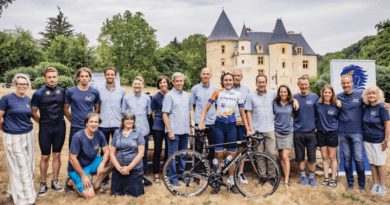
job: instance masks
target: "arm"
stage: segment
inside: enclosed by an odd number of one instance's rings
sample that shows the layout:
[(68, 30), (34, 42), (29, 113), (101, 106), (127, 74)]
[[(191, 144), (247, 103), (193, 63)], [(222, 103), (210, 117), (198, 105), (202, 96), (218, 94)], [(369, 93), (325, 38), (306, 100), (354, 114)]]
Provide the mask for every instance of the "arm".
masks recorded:
[(168, 113), (163, 113), (163, 120), (165, 125), (167, 129), (168, 135), (171, 140), (175, 140), (175, 138), (174, 134), (171, 129), (169, 120), (168, 115)]
[(3, 116), (5, 113), (5, 111), (1, 110), (0, 111), (0, 130), (4, 132), (3, 125), (3, 121), (2, 120)]
[(35, 107), (31, 106), (32, 114), (32, 118), (38, 123), (39, 123), (40, 117), (37, 115), (38, 107)]
[(69, 111), (70, 104), (69, 103), (65, 103), (64, 106), (64, 113), (69, 122), (71, 122), (71, 113)]
[(152, 110), (151, 113), (152, 111), (152, 116), (153, 120), (154, 120), (156, 112), (156, 110)]
[(294, 101), (293, 104), (294, 109), (297, 110), (299, 109), (299, 102), (295, 99), (293, 98)]
[(100, 103), (96, 103), (95, 105), (94, 103), (95, 111), (93, 112), (97, 113), (100, 113)]
[(107, 146), (103, 147), (102, 149), (104, 153), (102, 161), (98, 167), (97, 171), (97, 175), (104, 175), (105, 171), (105, 166), (107, 163), (110, 157), (110, 152), (108, 144)]
[(82, 187), (87, 189), (92, 187), (91, 181), (89, 177), (85, 174), (78, 160), (77, 159), (78, 154), (70, 153), (69, 156), (69, 160), (73, 168), (81, 178), (82, 182)]
[(386, 127), (385, 130), (385, 138), (383, 142), (381, 143), (382, 149), (382, 151), (385, 151), (388, 147), (388, 140), (390, 132), (390, 121), (386, 121), (384, 122)]
[(252, 132), (249, 128), (248, 122), (246, 116), (245, 112), (245, 108), (244, 107), (240, 107), (242, 108), (239, 108), (240, 114), (242, 116), (242, 120), (244, 124), (248, 134), (252, 134)]
[(140, 162), (144, 155), (145, 146), (143, 145), (139, 145), (138, 148), (138, 152), (136, 156), (132, 162), (126, 167), (126, 172), (128, 175), (130, 171)]
[(204, 122), (205, 118), (207, 114), (207, 113), (211, 107), (213, 105), (209, 102), (208, 101), (202, 112), (199, 124), (199, 130), (203, 130), (205, 129)]
[(119, 171), (121, 168), (121, 167), (116, 157), (116, 151), (117, 153), (116, 147), (112, 146), (111, 145), (110, 152), (110, 159), (115, 168)]
[(248, 127), (253, 134), (254, 131), (252, 121), (252, 111), (247, 111), (246, 115), (247, 113), (247, 119)]

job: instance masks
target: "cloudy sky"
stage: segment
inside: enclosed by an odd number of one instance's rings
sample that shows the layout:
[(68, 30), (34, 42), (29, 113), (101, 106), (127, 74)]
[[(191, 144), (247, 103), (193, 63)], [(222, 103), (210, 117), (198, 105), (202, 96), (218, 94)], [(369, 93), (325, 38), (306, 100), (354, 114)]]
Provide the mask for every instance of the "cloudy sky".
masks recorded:
[(160, 47), (166, 46), (175, 36), (181, 41), (190, 35), (197, 33), (209, 36), (223, 8), (239, 36), (244, 22), (253, 31), (271, 32), (274, 28), (277, 18), (282, 18), (287, 31), (301, 32), (309, 44), (315, 52), (322, 55), (328, 52), (340, 51), (366, 36), (376, 34), (375, 25), (381, 21), (390, 18), (390, 0), (355, 0), (347, 1), (333, 0), (329, 1), (315, 0), (281, 0), (275, 1), (253, 0), (127, 0), (17, 0), (4, 10), (0, 20), (0, 29), (11, 29), (19, 26), (32, 32), (34, 38), (42, 38), (38, 33), (45, 29), (47, 18), (56, 16), (58, 13), (57, 6), (61, 7), (61, 11), (68, 17), (69, 22), (73, 24), (75, 31), (84, 33), (90, 39), (90, 46), (98, 44), (97, 39), (104, 21), (114, 15), (128, 10), (133, 13), (140, 11), (150, 26), (157, 30), (157, 37)]

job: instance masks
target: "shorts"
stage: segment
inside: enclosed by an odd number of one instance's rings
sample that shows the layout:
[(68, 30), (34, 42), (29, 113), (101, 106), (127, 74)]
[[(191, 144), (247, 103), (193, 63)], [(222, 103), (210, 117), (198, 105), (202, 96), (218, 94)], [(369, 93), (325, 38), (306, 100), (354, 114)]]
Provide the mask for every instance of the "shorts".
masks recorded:
[[(96, 173), (99, 166), (102, 161), (103, 157), (101, 156), (97, 156), (93, 162), (89, 165), (87, 167), (83, 168), (84, 173), (89, 177), (90, 174), (92, 173)], [(82, 182), (81, 178), (76, 171), (72, 171), (74, 172), (68, 172), (68, 174), (73, 181), (76, 185), (76, 186), (80, 193), (84, 191), (84, 189), (82, 186)]]
[[(247, 135), (247, 132), (245, 126), (236, 126), (237, 132), (237, 140), (239, 141), (243, 141), (244, 139), (243, 135)], [(237, 145), (239, 146), (243, 146), (243, 144), (239, 144), (241, 145)]]
[(305, 160), (305, 151), (307, 148), (307, 152), (308, 162), (312, 163), (316, 162), (316, 152), (317, 144), (316, 133), (314, 130), (310, 132), (302, 132), (294, 131), (294, 145), (295, 149), (296, 159), (297, 162), (301, 162)]
[(39, 126), (39, 144), (41, 151), (42, 155), (50, 155), (52, 149), (52, 152), (56, 153), (60, 153), (64, 144), (65, 138), (66, 128), (65, 121), (62, 121), (58, 123), (40, 123)]
[(381, 143), (376, 143), (364, 142), (364, 146), (367, 158), (367, 160), (369, 163), (369, 164), (377, 166), (381, 166), (385, 165), (386, 160), (386, 156), (388, 148), (384, 151), (382, 151), (382, 148)]
[(288, 134), (286, 135), (280, 134), (276, 132), (275, 131), (276, 145), (276, 149), (279, 150), (287, 149), (292, 150), (294, 145), (293, 137), (293, 133)]
[(330, 131), (318, 131), (317, 129), (317, 136), (318, 146), (321, 147), (326, 147), (324, 146), (331, 147), (338, 147), (339, 143), (338, 132), (338, 130)]
[[(233, 142), (237, 142), (237, 130), (235, 122), (228, 123), (224, 123), (219, 121), (215, 121), (215, 123), (213, 131), (214, 139), (214, 143), (217, 144)], [(236, 152), (237, 144), (230, 144), (232, 145), (218, 146), (215, 147), (215, 151), (223, 151), (225, 147), (229, 152)]]

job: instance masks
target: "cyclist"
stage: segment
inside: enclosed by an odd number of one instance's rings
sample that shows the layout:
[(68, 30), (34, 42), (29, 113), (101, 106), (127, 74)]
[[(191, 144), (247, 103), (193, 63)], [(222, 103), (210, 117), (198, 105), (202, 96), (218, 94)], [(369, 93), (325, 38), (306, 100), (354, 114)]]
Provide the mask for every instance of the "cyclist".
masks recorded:
[[(214, 144), (233, 142), (237, 141), (236, 119), (235, 114), (235, 107), (238, 106), (243, 122), (248, 133), (251, 134), (248, 125), (243, 105), (244, 104), (240, 93), (232, 89), (234, 77), (232, 73), (223, 73), (221, 77), (221, 86), (224, 88), (215, 91), (207, 103), (201, 115), (199, 126), (200, 131), (205, 129), (204, 121), (207, 113), (215, 101), (217, 106), (217, 117), (214, 126), (213, 135), (214, 133)], [(223, 160), (224, 148), (223, 146), (216, 146), (215, 149), (215, 155), (219, 163), (220, 170), (222, 170), (221, 164)], [(239, 194), (239, 193), (234, 183), (233, 176), (235, 165), (233, 165), (229, 170), (229, 179), (231, 186), (230, 190), (235, 194)], [(225, 147), (230, 155), (234, 158), (236, 153), (237, 144), (232, 144)], [(211, 191), (211, 195), (217, 195), (220, 189), (221, 188), (216, 188)]]

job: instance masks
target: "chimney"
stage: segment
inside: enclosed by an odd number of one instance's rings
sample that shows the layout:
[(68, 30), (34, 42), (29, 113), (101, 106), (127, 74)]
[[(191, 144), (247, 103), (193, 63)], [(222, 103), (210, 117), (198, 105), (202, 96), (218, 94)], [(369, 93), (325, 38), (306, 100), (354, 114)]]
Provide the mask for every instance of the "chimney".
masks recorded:
[(294, 34), (294, 31), (288, 31), (288, 34)]
[(252, 30), (251, 28), (247, 28), (247, 31), (248, 33), (253, 31)]

